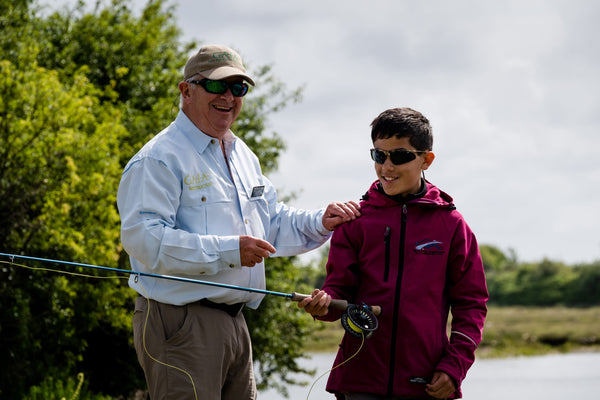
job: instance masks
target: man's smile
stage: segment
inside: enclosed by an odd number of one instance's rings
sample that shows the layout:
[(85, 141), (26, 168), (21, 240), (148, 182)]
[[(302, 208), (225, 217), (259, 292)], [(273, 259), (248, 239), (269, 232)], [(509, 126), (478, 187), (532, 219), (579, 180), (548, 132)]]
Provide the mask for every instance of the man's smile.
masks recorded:
[(232, 109), (232, 107), (225, 106), (223, 105), (218, 105), (216, 104), (212, 107), (219, 111), (228, 112), (230, 112)]

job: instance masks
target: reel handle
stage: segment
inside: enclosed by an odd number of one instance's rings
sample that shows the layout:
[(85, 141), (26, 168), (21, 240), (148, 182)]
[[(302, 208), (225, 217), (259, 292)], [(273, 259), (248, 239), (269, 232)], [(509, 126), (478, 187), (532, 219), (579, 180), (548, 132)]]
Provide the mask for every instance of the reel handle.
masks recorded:
[[(348, 308), (348, 303), (346, 300), (338, 299), (332, 299), (330, 304), (330, 308), (331, 307), (344, 311)], [(302, 300), (311, 296), (294, 292), (292, 292), (291, 300), (297, 302)], [(373, 306), (369, 306), (372, 313), (377, 316), (381, 315), (382, 310), (380, 306), (375, 305)]]

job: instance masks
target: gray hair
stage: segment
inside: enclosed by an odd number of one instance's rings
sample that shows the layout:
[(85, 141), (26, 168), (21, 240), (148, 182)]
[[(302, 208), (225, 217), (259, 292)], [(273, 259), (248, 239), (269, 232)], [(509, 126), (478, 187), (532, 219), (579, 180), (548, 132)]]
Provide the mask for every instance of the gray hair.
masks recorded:
[[(189, 82), (188, 83), (193, 80), (199, 80), (205, 77), (199, 74), (196, 74), (191, 77), (187, 79), (185, 79), (185, 82)], [(179, 99), (180, 97), (179, 104), (179, 109), (182, 109), (184, 100), (183, 97), (183, 96), (180, 92)]]

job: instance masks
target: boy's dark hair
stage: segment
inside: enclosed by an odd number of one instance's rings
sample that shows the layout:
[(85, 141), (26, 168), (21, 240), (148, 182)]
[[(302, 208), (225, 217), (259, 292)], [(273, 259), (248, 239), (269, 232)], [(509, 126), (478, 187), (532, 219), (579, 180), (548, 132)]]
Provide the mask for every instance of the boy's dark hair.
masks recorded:
[(393, 137), (408, 137), (410, 144), (420, 151), (431, 151), (433, 143), (432, 129), (428, 119), (419, 112), (407, 107), (388, 109), (375, 118), (371, 124), (371, 135), (373, 143), (378, 139), (387, 139)]

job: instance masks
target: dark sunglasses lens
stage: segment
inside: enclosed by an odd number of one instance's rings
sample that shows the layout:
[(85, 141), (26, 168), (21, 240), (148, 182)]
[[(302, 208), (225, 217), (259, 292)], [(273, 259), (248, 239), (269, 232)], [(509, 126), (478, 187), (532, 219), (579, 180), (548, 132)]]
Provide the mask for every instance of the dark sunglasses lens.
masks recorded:
[(246, 94), (248, 90), (248, 85), (244, 84), (235, 83), (235, 84), (230, 85), (231, 91), (233, 96), (237, 97), (241, 97), (245, 95)]
[(240, 97), (244, 96), (247, 92), (248, 88), (247, 84), (243, 83), (237, 83), (229, 84), (223, 81), (219, 81), (204, 79), (202, 85), (209, 93), (218, 94), (222, 94), (226, 92), (229, 87), (234, 97)]
[(226, 92), (228, 86), (226, 82), (221, 81), (207, 80), (203, 80), (204, 84), (203, 86), (209, 93), (218, 94), (222, 94)]
[(375, 149), (371, 149), (370, 152), (372, 160), (379, 164), (383, 164), (385, 161), (387, 157), (387, 156), (383, 151)]
[(416, 159), (416, 154), (413, 152), (411, 152), (403, 150), (395, 150), (390, 152), (390, 159), (394, 165), (400, 165), (406, 163), (407, 163)]
[[(399, 165), (404, 164), (416, 159), (416, 153), (404, 150), (394, 150), (389, 152), (391, 162), (395, 165)], [(380, 164), (384, 164), (387, 158), (388, 153), (378, 149), (370, 149), (371, 157), (376, 163)]]

